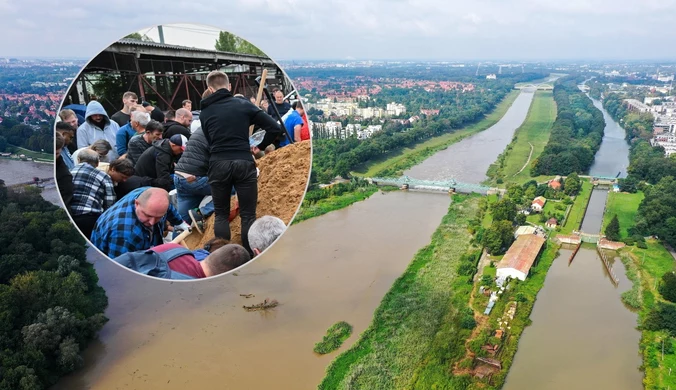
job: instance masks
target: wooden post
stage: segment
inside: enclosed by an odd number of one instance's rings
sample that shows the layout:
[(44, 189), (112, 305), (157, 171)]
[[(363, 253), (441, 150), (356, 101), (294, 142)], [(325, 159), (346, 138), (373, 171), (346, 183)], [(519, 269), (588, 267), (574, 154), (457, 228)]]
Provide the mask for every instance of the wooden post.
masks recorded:
[[(267, 70), (265, 67), (262, 72), (261, 79), (258, 90), (255, 103), (256, 106), (259, 106), (262, 99), (263, 92), (266, 84), (267, 74)], [(250, 137), (253, 133), (254, 125), (251, 125), (249, 131)], [(268, 102), (272, 104), (274, 103), (270, 102)]]

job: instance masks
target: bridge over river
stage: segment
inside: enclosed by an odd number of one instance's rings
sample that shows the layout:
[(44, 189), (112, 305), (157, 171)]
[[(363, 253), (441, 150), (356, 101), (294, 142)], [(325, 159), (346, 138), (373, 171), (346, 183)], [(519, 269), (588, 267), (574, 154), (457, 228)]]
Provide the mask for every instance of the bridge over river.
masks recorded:
[(388, 185), (401, 187), (405, 186), (411, 189), (425, 190), (443, 192), (453, 191), (459, 193), (476, 193), (485, 194), (504, 193), (505, 190), (472, 183), (460, 182), (454, 179), (440, 180), (423, 180), (412, 178), (408, 176), (402, 176), (397, 178), (365, 178), (371, 183), (384, 186)]

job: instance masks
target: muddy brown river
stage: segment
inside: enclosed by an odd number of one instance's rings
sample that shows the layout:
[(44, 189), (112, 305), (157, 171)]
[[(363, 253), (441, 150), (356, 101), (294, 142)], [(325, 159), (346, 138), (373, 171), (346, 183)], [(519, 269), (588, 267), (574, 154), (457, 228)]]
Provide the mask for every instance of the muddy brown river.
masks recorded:
[[(439, 194), (395, 192), (384, 195), (377, 193), (365, 201), (291, 227), (280, 242), (237, 274), (202, 282), (174, 283), (147, 279), (129, 272), (93, 253), (89, 254), (111, 301), (106, 314), (111, 320), (99, 334), (99, 339), (86, 350), (84, 368), (61, 380), (54, 389), (314, 389), (324, 376), (325, 368), (338, 353), (353, 344), (370, 323), (374, 311), (396, 278), (400, 276), (418, 249), (429, 243), (431, 235), (445, 214), (450, 202), (448, 196)], [(312, 349), (332, 324), (343, 320), (354, 326), (354, 333), (339, 351), (323, 356), (315, 355)], [(282, 304), (268, 312), (246, 312), (241, 305), (261, 302), (265, 298), (276, 299)], [(239, 294), (255, 294), (254, 298), (246, 299)]]

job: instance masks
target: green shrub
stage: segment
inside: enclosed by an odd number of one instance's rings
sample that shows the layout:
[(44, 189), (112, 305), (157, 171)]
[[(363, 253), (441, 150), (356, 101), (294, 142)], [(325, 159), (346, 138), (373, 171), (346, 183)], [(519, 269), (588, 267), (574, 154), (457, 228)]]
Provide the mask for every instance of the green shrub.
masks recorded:
[(339, 348), (342, 344), (352, 333), (352, 326), (344, 321), (342, 321), (335, 324), (328, 329), (326, 334), (321, 342), (317, 343), (314, 348), (314, 352), (321, 354), (327, 354)]

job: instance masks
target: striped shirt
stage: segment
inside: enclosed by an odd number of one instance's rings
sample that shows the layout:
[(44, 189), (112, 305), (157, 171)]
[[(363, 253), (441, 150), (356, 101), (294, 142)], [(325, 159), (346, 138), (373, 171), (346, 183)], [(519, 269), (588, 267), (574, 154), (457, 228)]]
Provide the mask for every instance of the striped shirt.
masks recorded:
[(112, 180), (108, 174), (95, 168), (87, 163), (77, 164), (70, 172), (73, 178), (73, 198), (71, 204), (71, 214), (75, 216), (90, 214), (100, 214), (113, 205), (116, 200), (116, 196)]

